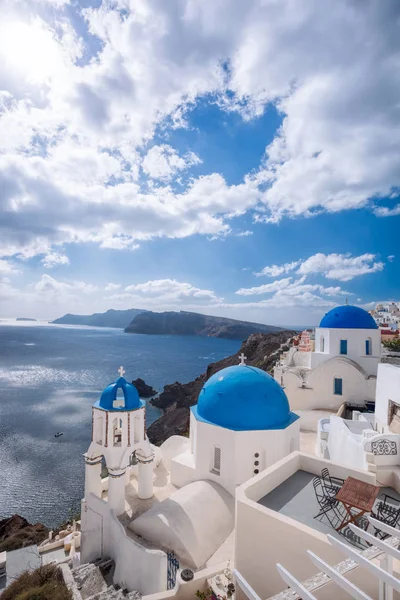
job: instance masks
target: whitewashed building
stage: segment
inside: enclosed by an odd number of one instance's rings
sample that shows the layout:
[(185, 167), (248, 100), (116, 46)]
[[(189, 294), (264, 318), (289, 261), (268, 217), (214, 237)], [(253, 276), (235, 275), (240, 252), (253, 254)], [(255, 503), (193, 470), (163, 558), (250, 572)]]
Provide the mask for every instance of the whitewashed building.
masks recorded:
[(377, 370), (381, 355), (381, 346), (380, 333), (376, 323), (369, 313), (356, 306), (345, 305), (334, 308), (324, 316), (315, 331), (315, 350), (304, 351), (305, 343), (292, 347), (275, 368), (274, 377), (284, 388), (291, 406), (302, 418), (302, 428), (304, 422), (310, 421), (310, 411), (322, 410), (335, 411), (344, 403), (364, 405), (367, 401), (374, 401)]
[[(122, 367), (117, 381), (108, 386), (93, 407), (92, 441), (86, 455), (85, 496), (82, 502), (82, 527), (81, 562), (89, 562), (101, 557), (111, 557), (116, 563), (114, 581), (131, 590), (137, 590), (143, 594), (162, 592), (174, 584), (177, 566), (190, 568), (196, 573), (215, 568), (225, 560), (225, 566), (233, 554), (235, 515), (235, 491), (238, 486), (271, 465), (299, 449), (299, 419), (291, 410), (285, 393), (279, 384), (264, 371), (244, 364), (243, 354), (240, 365), (221, 370), (206, 382), (200, 394), (197, 406), (192, 408), (190, 419), (190, 438), (172, 436), (159, 449), (151, 446), (145, 432), (145, 407), (135, 388), (124, 379)], [(101, 468), (105, 461), (109, 475), (101, 479)]]

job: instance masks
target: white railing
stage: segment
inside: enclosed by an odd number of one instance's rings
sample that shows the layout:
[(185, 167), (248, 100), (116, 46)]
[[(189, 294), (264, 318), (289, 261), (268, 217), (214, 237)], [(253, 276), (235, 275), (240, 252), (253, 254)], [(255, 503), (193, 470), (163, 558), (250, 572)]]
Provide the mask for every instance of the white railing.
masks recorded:
[[(376, 551), (380, 560), (380, 566), (374, 563), (371, 559), (335, 537), (327, 535), (329, 542), (349, 559), (355, 562), (359, 566), (367, 570), (378, 582), (379, 600), (393, 600), (393, 591), (400, 593), (400, 579), (393, 574), (393, 559), (400, 560), (400, 552), (398, 548), (400, 541), (400, 531), (370, 517), (368, 518), (371, 525), (390, 536), (384, 540), (378, 538), (353, 524), (350, 525), (351, 530), (360, 538), (371, 544)], [(321, 571), (320, 575), (324, 577), (325, 585), (332, 582), (356, 600), (375, 600), (356, 585), (343, 576), (342, 572), (335, 567), (329, 565), (308, 549), (307, 554), (316, 567)], [(282, 598), (286, 597), (291, 599), (300, 598), (304, 600), (317, 600), (311, 592), (306, 582), (300, 582), (280, 564), (277, 564), (277, 569), (282, 579), (290, 589), (278, 595)]]

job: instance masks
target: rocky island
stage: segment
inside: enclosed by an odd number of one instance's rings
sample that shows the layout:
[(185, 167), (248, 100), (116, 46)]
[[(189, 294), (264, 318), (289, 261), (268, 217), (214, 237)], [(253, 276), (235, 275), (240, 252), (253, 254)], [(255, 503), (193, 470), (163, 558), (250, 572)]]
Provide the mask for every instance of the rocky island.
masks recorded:
[(95, 313), (91, 315), (77, 315), (68, 313), (63, 316), (52, 321), (51, 323), (56, 324), (78, 325), (82, 325), (100, 327), (108, 327), (124, 329), (131, 322), (134, 317), (143, 311), (143, 309), (135, 309), (119, 310), (111, 309), (103, 313)]
[(196, 404), (198, 396), (203, 385), (213, 374), (222, 369), (239, 363), (239, 354), (243, 352), (247, 358), (246, 364), (257, 367), (266, 371), (271, 371), (280, 353), (289, 347), (288, 342), (298, 333), (290, 330), (284, 330), (276, 333), (256, 333), (251, 335), (243, 342), (239, 351), (233, 355), (211, 364), (207, 367), (207, 371), (191, 382), (184, 384), (177, 382), (164, 386), (163, 392), (157, 397), (151, 400), (152, 404), (162, 410), (164, 414), (146, 430), (151, 443), (159, 445), (172, 435), (188, 435), (190, 407)]
[(157, 394), (157, 390), (156, 390), (150, 386), (151, 385), (146, 384), (144, 380), (140, 378), (136, 378), (138, 379), (132, 381), (132, 386), (133, 384), (136, 388), (139, 394), (140, 398), (150, 398), (156, 395)]
[(38, 320), (34, 318), (18, 317), (17, 319), (16, 317), (16, 321), (21, 322), (35, 322)]
[(129, 333), (161, 335), (193, 335), (242, 340), (255, 333), (264, 333), (277, 332), (282, 330), (282, 328), (262, 324), (243, 321), (222, 317), (212, 316), (196, 313), (183, 311), (177, 312), (172, 311), (159, 313), (148, 311), (136, 315), (131, 322), (124, 330)]

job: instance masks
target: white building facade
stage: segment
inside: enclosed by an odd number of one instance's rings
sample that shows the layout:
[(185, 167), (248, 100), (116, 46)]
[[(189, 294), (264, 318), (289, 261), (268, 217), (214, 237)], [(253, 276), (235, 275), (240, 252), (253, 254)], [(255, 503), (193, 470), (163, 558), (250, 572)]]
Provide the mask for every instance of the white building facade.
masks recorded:
[(361, 406), (375, 399), (375, 394), (377, 370), (381, 355), (381, 343), (379, 330), (372, 316), (364, 310), (355, 306), (345, 305), (333, 309), (324, 316), (319, 326), (315, 330), (315, 350), (307, 352), (300, 351), (295, 347), (291, 348), (284, 359), (275, 368), (274, 373), (275, 379), (283, 385), (293, 410), (300, 411), (303, 417), (303, 411), (323, 410), (336, 411), (344, 402)]

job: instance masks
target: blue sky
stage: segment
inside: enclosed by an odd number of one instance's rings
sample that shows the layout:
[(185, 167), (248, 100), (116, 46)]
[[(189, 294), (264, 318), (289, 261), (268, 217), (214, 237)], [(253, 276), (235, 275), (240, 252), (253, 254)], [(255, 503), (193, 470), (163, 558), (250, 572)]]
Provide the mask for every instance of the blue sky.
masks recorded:
[(0, 316), (56, 317), (66, 312), (87, 313), (114, 308), (141, 307), (156, 310), (189, 310), (282, 325), (315, 324), (330, 307), (347, 301), (369, 308), (376, 302), (399, 298), (400, 143), (399, 80), (395, 59), (400, 49), (398, 27), (400, 8), (396, 1), (355, 3), (342, 0), (326, 8), (317, 0), (300, 1), (218, 0), (140, 0), (87, 1), (65, 0), (6, 0), (0, 39)]

